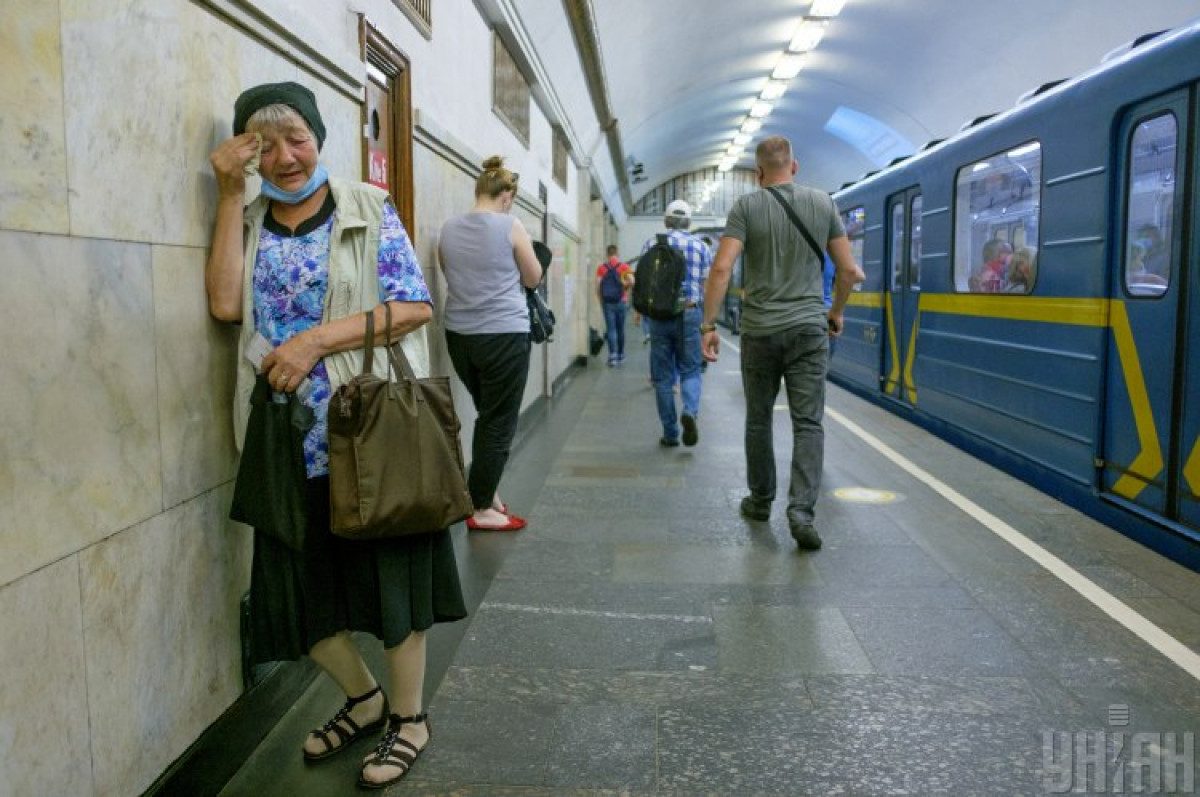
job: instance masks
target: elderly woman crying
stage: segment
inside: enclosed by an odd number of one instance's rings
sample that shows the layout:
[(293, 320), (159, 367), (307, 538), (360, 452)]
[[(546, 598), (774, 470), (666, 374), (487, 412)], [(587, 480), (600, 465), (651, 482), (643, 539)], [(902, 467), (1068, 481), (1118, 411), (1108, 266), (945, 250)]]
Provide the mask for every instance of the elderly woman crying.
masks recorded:
[[(390, 308), (392, 338), (407, 336), (406, 345), (424, 345), (424, 326), (432, 316), (430, 296), (409, 238), (387, 194), (376, 187), (331, 178), (319, 159), (326, 131), (311, 90), (291, 82), (259, 85), (244, 92), (235, 102), (233, 136), (219, 145), (210, 158), (218, 186), (215, 232), (205, 274), (210, 311), (218, 319), (242, 324), (234, 421), (239, 450), (255, 428), (254, 397), (291, 403), (307, 423), (297, 434), (295, 477), (269, 482), (262, 500), (270, 504), (286, 493), (298, 494), (303, 523), (286, 537), (255, 527), (250, 602), (254, 661), (265, 662), (310, 656), (345, 692), (345, 704), (303, 741), (303, 758), (314, 763), (342, 752), (359, 738), (383, 729), (374, 752), (365, 759), (358, 780), (366, 788), (382, 788), (402, 778), (430, 739), (422, 702), (426, 649), (424, 632), (434, 624), (466, 616), (450, 535), (438, 532), (365, 542), (343, 540), (330, 532), (326, 410), (333, 391), (359, 371), (366, 313), (373, 313), (378, 344), (384, 342), (385, 302)], [(386, 695), (350, 638), (353, 631), (368, 632), (383, 641), (390, 670)], [(246, 205), (246, 176), (256, 157), (262, 181), (261, 195)], [(256, 348), (263, 356), (257, 370), (251, 361)]]

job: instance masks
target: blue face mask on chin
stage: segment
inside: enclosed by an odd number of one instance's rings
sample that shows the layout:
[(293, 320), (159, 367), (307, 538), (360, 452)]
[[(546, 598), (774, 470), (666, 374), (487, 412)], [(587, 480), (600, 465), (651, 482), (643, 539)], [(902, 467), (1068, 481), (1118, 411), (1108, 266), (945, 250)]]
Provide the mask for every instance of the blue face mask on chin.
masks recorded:
[(323, 185), (328, 181), (328, 174), (323, 164), (318, 163), (316, 168), (311, 176), (304, 186), (294, 191), (286, 191), (264, 178), (260, 190), (261, 194), (272, 200), (288, 204), (297, 204), (309, 198)]

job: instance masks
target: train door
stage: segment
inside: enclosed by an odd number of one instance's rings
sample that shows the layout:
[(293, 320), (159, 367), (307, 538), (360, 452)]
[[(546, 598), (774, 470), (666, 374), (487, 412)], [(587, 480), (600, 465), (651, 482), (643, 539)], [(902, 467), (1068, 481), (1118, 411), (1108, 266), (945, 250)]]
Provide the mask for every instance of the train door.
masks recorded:
[[(1183, 172), (1189, 179), (1186, 188), (1190, 196), (1190, 215), (1186, 227), (1188, 234), (1182, 237), (1186, 246), (1179, 261), (1182, 265), (1178, 281), (1184, 293), (1184, 329), (1180, 381), (1183, 387), (1179, 392), (1181, 406), (1177, 440), (1178, 474), (1175, 485), (1178, 497), (1179, 520), (1194, 529), (1200, 529), (1200, 234), (1200, 147), (1193, 143), (1189, 168)], [(1187, 140), (1193, 141), (1200, 128), (1200, 102), (1193, 102), (1191, 118), (1192, 134)]]
[(881, 378), (884, 393), (911, 404), (916, 403), (916, 390), (912, 375), (920, 282), (922, 198), (918, 188), (914, 187), (893, 195), (888, 199), (886, 231), (887, 240), (885, 299), (886, 344), (883, 348), (883, 372)]
[(1178, 91), (1133, 107), (1121, 122), (1118, 142), (1120, 185), (1113, 232), (1109, 349), (1101, 482), (1105, 492), (1155, 513), (1200, 527), (1200, 465), (1195, 454), (1200, 428), (1200, 391), (1194, 366), (1188, 373), (1187, 351), (1197, 352), (1195, 339), (1188, 346), (1186, 318), (1196, 318), (1200, 303), (1195, 256), (1187, 257), (1183, 246), (1195, 246), (1184, 233), (1187, 192), (1195, 191), (1195, 181), (1188, 172), (1189, 100), (1187, 91)]

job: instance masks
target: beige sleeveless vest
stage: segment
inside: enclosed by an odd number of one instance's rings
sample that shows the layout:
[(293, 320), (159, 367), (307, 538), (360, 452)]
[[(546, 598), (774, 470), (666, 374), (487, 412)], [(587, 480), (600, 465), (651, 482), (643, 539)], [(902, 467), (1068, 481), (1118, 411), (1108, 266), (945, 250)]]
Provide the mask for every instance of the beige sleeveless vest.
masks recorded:
[[(387, 192), (372, 186), (332, 179), (329, 183), (336, 207), (330, 245), (329, 276), (321, 323), (373, 309), (379, 304), (378, 253), (382, 215)], [(261, 195), (245, 209), (244, 216), (243, 319), (238, 350), (237, 375), (233, 412), (235, 440), (238, 450), (242, 449), (249, 412), (249, 400), (255, 380), (255, 371), (243, 354), (255, 331), (253, 320), (253, 275), (259, 240), (269, 201)], [(360, 348), (330, 355), (323, 359), (334, 391), (362, 371), (362, 352)], [(429, 375), (429, 357), (426, 330), (422, 327), (401, 338), (401, 346), (418, 378)], [(382, 347), (376, 347), (372, 371), (382, 378), (387, 376), (387, 357)]]

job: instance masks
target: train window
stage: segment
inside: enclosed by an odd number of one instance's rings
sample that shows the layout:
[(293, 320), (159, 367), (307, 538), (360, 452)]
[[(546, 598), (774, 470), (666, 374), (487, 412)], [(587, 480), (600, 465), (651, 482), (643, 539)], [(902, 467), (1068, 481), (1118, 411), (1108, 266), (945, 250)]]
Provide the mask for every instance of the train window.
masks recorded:
[(905, 209), (904, 204), (901, 200), (894, 203), (891, 210), (891, 291), (896, 292), (900, 289), (904, 258), (904, 217)]
[(955, 213), (954, 275), (956, 289), (960, 291), (1026, 294), (1033, 289), (1037, 265), (1041, 178), (1041, 147), (1039, 142), (1033, 141), (960, 168), (956, 176)]
[[(866, 216), (864, 207), (858, 206), (840, 214), (851, 246), (852, 255), (856, 263), (865, 270), (863, 258)], [(859, 283), (852, 288), (856, 291), (861, 291), (863, 283)]]
[(909, 286), (914, 289), (920, 289), (920, 276), (922, 249), (921, 233), (923, 200), (921, 195), (916, 195), (910, 202), (910, 243)]
[(1168, 290), (1171, 278), (1173, 213), (1177, 148), (1177, 123), (1173, 114), (1167, 113), (1146, 120), (1137, 125), (1131, 139), (1126, 179), (1128, 187), (1125, 221), (1124, 279), (1128, 294), (1137, 297), (1158, 297)]
[(861, 267), (863, 263), (863, 257), (866, 217), (864, 207), (859, 206), (842, 213), (842, 221), (851, 245), (852, 253), (855, 260)]

